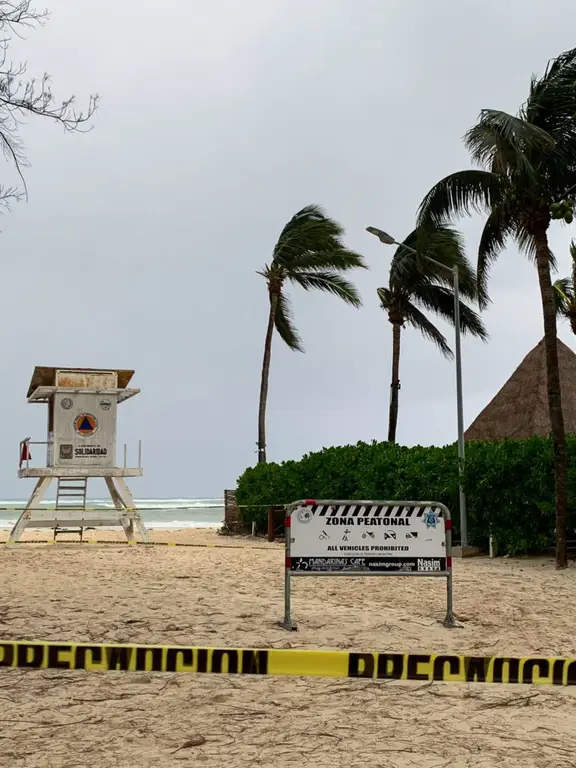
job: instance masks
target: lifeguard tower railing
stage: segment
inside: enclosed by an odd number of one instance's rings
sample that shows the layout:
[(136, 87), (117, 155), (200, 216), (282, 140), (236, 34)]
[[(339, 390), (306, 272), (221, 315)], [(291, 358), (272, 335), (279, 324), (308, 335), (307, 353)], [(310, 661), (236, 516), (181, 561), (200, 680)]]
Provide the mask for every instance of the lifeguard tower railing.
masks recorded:
[[(124, 442), (123, 449), (123, 466), (100, 467), (75, 467), (72, 471), (68, 472), (67, 468), (54, 468), (51, 461), (53, 441), (34, 441), (29, 437), (20, 441), (18, 474), (19, 478), (34, 477), (39, 477), (58, 474), (63, 475), (70, 474), (76, 476), (84, 476), (89, 477), (106, 475), (110, 476), (133, 477), (143, 476), (142, 459), (142, 440), (138, 440), (138, 462), (137, 467), (128, 467), (128, 445)], [(38, 466), (34, 464), (31, 446), (46, 446), (46, 460), (44, 466)]]

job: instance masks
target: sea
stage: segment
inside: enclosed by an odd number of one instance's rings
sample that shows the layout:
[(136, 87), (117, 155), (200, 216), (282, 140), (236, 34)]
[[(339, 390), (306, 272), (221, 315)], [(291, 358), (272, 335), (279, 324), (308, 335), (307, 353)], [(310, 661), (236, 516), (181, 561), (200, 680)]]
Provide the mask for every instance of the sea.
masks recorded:
[[(166, 529), (207, 528), (217, 528), (221, 526), (224, 520), (224, 498), (208, 498), (186, 499), (136, 499), (135, 503), (147, 528)], [(0, 500), (0, 529), (11, 529), (19, 516), (18, 510), (25, 508), (26, 500)], [(110, 500), (93, 499), (86, 502), (86, 508), (114, 508)], [(39, 507), (53, 508), (55, 503), (53, 500), (46, 500)]]

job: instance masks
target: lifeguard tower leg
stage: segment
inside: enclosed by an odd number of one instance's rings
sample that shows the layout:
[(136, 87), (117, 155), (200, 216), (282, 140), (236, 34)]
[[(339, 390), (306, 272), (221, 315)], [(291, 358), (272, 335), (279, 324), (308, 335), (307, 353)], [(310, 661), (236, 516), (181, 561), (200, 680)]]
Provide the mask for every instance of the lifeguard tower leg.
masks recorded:
[(52, 477), (43, 477), (38, 480), (34, 490), (25, 508), (10, 533), (7, 545), (17, 544), (31, 517), (31, 510), (38, 509), (51, 482)]
[[(115, 485), (112, 477), (105, 477), (105, 481), (108, 488), (115, 507), (118, 512), (123, 513), (126, 511), (126, 506)], [(126, 537), (129, 542), (134, 542), (134, 533), (132, 521), (124, 514), (119, 514), (119, 520), (124, 530)]]
[(137, 509), (136, 509), (134, 500), (124, 478), (118, 477), (116, 479), (117, 491), (125, 506), (131, 510), (133, 514), (133, 520), (139, 533), (141, 538), (144, 543), (152, 543), (149, 533), (141, 518)]

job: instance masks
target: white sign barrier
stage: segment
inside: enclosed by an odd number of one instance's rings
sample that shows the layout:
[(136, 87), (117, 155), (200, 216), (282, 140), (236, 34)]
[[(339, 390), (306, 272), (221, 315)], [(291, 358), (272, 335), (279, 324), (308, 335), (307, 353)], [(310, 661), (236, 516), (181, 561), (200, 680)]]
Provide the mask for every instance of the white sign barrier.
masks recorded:
[(456, 626), (453, 612), (451, 518), (448, 508), (441, 503), (429, 501), (365, 501), (309, 500), (292, 503), (286, 513), (285, 612), (281, 627), (290, 630), (297, 630), (291, 616), (291, 578), (295, 576), (428, 576), (445, 578), (447, 587), (447, 612), (443, 623), (447, 628)]

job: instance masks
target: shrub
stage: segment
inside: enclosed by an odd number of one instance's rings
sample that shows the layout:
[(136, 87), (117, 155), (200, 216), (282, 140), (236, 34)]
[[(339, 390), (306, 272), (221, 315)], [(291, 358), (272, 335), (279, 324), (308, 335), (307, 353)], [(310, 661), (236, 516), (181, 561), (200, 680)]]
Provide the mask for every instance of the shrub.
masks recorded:
[[(238, 480), (237, 497), (244, 521), (264, 523), (268, 505), (290, 503), (303, 498), (375, 500), (430, 500), (444, 503), (452, 512), (456, 542), (459, 537), (457, 446), (406, 448), (386, 442), (369, 444), (360, 442), (354, 446), (333, 447), (305, 455), (300, 461), (263, 464), (246, 470)], [(473, 442), (466, 445), (465, 488), (467, 496), (469, 539), (471, 544), (485, 548), (491, 532), (498, 552), (514, 554), (540, 552), (551, 544), (554, 538), (554, 480), (551, 441), (542, 437), (523, 441), (504, 441), (495, 443)], [(569, 509), (573, 510), (576, 497), (576, 438), (568, 438), (570, 463), (569, 480)], [(569, 530), (573, 531), (576, 520), (570, 511)]]

